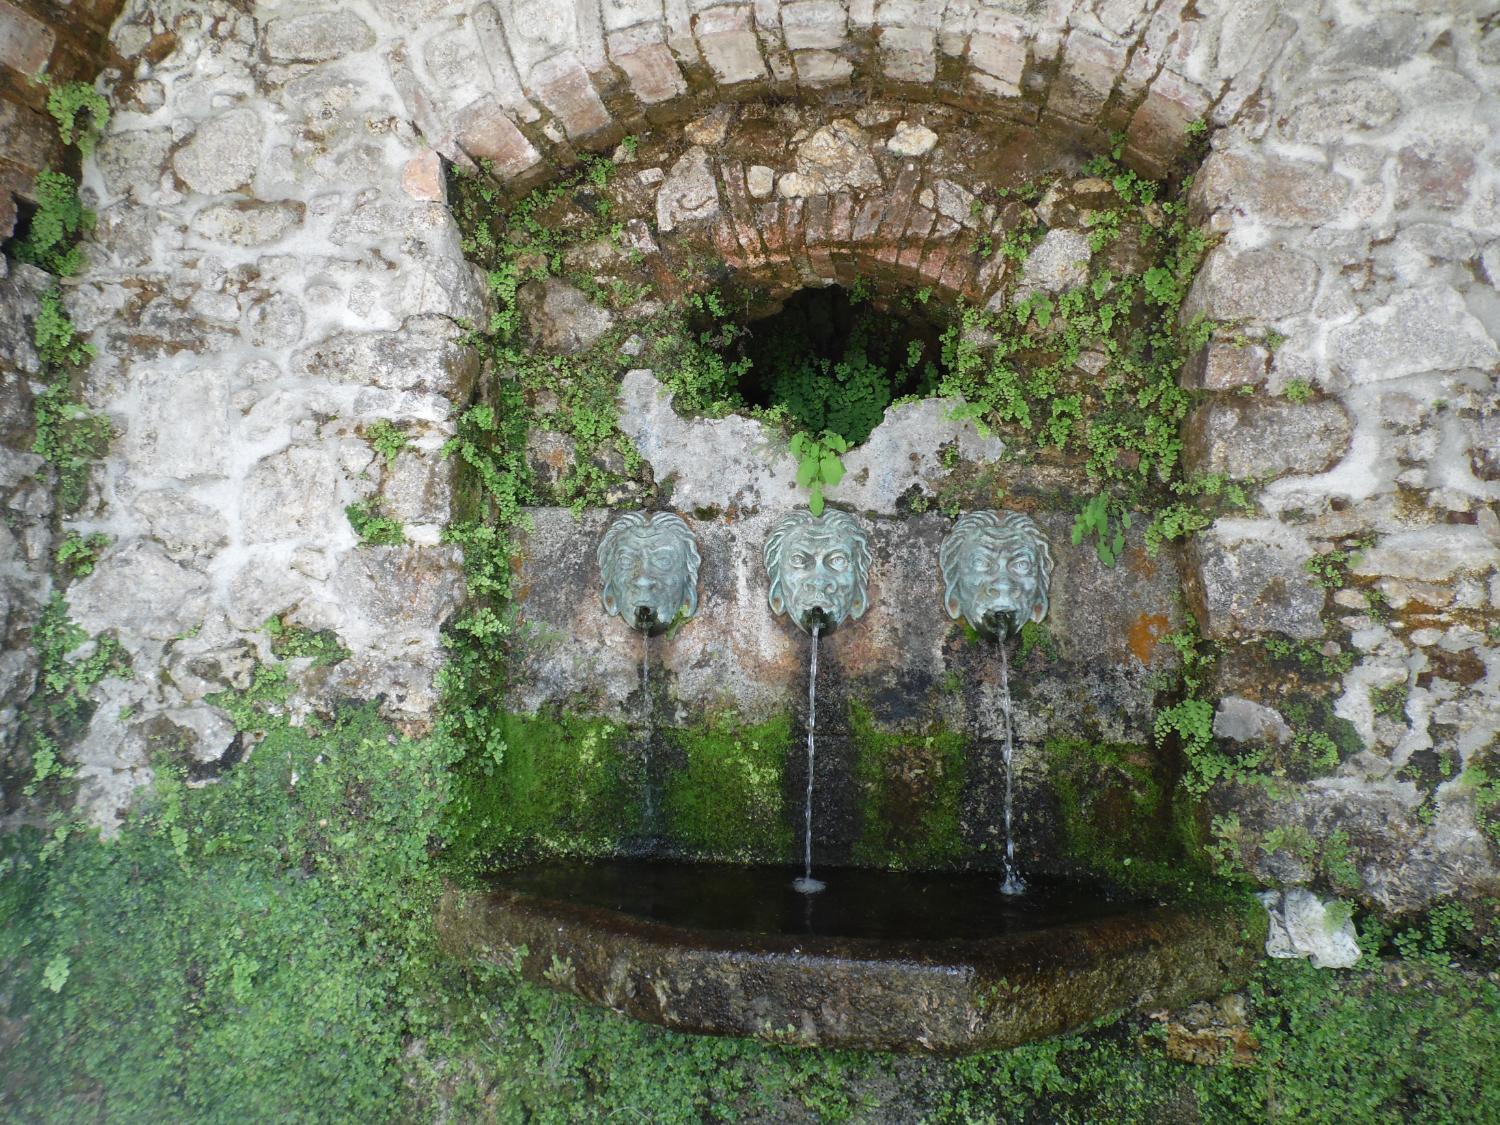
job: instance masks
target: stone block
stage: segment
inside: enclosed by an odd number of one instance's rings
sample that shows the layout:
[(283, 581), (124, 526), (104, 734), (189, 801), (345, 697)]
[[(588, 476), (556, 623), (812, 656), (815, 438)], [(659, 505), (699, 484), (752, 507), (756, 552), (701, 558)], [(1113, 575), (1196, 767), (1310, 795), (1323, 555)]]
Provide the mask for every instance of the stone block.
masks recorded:
[(1213, 474), (1220, 473), (1239, 480), (1266, 480), (1290, 473), (1312, 474), (1330, 469), (1347, 451), (1353, 427), (1341, 404), (1329, 399), (1299, 405), (1282, 400), (1246, 399), (1236, 396), (1206, 402), (1191, 415), (1184, 431), (1185, 459), (1196, 471)]
[(1198, 274), (1182, 312), (1185, 322), (1201, 315), (1216, 321), (1255, 320), (1269, 322), (1303, 312), (1311, 306), (1317, 287), (1319, 272), (1317, 263), (1307, 256), (1286, 250), (1265, 248), (1237, 252), (1221, 245), (1211, 253)]
[(981, 10), (975, 14), (974, 30), (970, 39), (969, 60), (973, 67), (996, 82), (1007, 92), (1004, 96), (1018, 96), (1028, 54), (1027, 34), (1024, 26), (1003, 13)]
[(425, 202), (446, 203), (446, 183), (441, 157), (434, 150), (426, 149), (407, 161), (403, 168), (401, 182), (403, 190), (409, 198)]
[(794, 64), (799, 82), (808, 86), (821, 86), (838, 84), (847, 81), (853, 73), (853, 66), (848, 60), (832, 52), (820, 49), (794, 52)]
[(1471, 146), (1422, 140), (1402, 148), (1396, 157), (1396, 201), (1398, 206), (1420, 209), (1454, 210), (1467, 200), (1476, 171), (1476, 164)]
[(673, 163), (657, 195), (656, 204), (658, 229), (665, 234), (675, 230), (679, 223), (710, 221), (718, 216), (721, 206), (717, 182), (707, 151), (700, 146), (693, 146)]
[(134, 472), (143, 476), (188, 479), (223, 475), (228, 467), (229, 435), (229, 382), (225, 372), (203, 367), (183, 368), (137, 366), (131, 372), (136, 407), (125, 430), (124, 449)]
[(712, 69), (720, 84), (731, 85), (768, 78), (767, 70), (753, 26), (751, 8), (747, 5), (724, 5), (701, 12), (694, 18), (694, 32), (703, 57)]
[(1023, 266), (1021, 277), (1015, 296), (1018, 300), (1036, 292), (1056, 293), (1079, 287), (1087, 282), (1092, 251), (1088, 236), (1082, 231), (1060, 227), (1050, 230), (1032, 250)]
[(250, 183), (260, 167), (264, 126), (260, 115), (252, 108), (240, 107), (206, 120), (173, 157), (173, 166), (178, 176), (190, 190), (207, 194), (216, 194), (237, 191)]
[(54, 33), (44, 22), (6, 0), (0, 0), (0, 62), (25, 76), (31, 76), (43, 70), (50, 59), (56, 39)]
[(540, 153), (528, 140), (496, 97), (488, 96), (473, 103), (457, 115), (457, 141), (467, 154), (476, 160), (484, 160), (492, 163), (495, 174), (505, 179), (515, 178), (537, 166), (541, 160)]
[(882, 27), (880, 37), (880, 59), (885, 76), (895, 82), (918, 84), (930, 83), (935, 79), (937, 66), (936, 35), (933, 29), (916, 27)]
[(1187, 127), (1205, 116), (1213, 100), (1205, 91), (1185, 78), (1169, 70), (1163, 70), (1152, 83), (1144, 100), (1131, 118), (1127, 131), (1128, 148), (1162, 164), (1172, 160), (1184, 150), (1188, 141)]
[(331, 10), (301, 15), (274, 18), (267, 23), (263, 46), (271, 59), (280, 62), (322, 62), (340, 58), (371, 48), (375, 43), (375, 33), (355, 12), (344, 10)]
[[(952, 521), (932, 513), (914, 517), (863, 517), (873, 551), (869, 612), (833, 631), (820, 642), (820, 729), (833, 735), (847, 729), (849, 700), (860, 700), (886, 729), (924, 729), (938, 717), (980, 741), (999, 729), (1000, 669), (992, 649), (970, 643), (944, 610), (936, 555)], [(1147, 566), (1137, 537), (1122, 566), (1105, 569), (1092, 550), (1069, 545), (1070, 513), (1038, 515), (1053, 548), (1051, 632), (1056, 649), (1050, 662), (1035, 660), (1011, 677), (1025, 676), (1026, 692), (1017, 696), (1016, 717), (1023, 758), (1064, 723), (1119, 738), (1146, 738), (1150, 722), (1151, 676), (1171, 667), (1175, 655), (1167, 644), (1137, 652), (1132, 640), (1146, 625), (1168, 630), (1181, 619), (1176, 598), (1181, 576), (1167, 553)], [(680, 628), (652, 642), (652, 682), (672, 700), (676, 723), (690, 724), (723, 707), (752, 722), (801, 706), (806, 690), (808, 638), (769, 610), (762, 547), (783, 506), (704, 519), (673, 497), (692, 525), (701, 555), (698, 613)], [(520, 554), (518, 614), (537, 640), (521, 655), (508, 704), (520, 710), (585, 705), (606, 714), (633, 715), (639, 698), (641, 637), (600, 607), (596, 547), (615, 512), (539, 509)]]
[(299, 351), (293, 358), (293, 370), (302, 377), (339, 384), (360, 384), (384, 389), (439, 394), (454, 402), (465, 400), (478, 370), (478, 358), (473, 349), (461, 342), (462, 332), (449, 318), (435, 315), (410, 317), (397, 332), (339, 332)]
[(1050, 112), (1081, 122), (1091, 122), (1096, 119), (1106, 103), (1127, 60), (1125, 47), (1077, 29), (1069, 34), (1058, 74), (1049, 88), (1047, 106)]
[(242, 535), (247, 543), (262, 543), (301, 538), (327, 541), (347, 528), (337, 486), (341, 476), (333, 454), (320, 446), (294, 446), (260, 460), (247, 477), (241, 499)]
[(1216, 639), (1277, 632), (1299, 639), (1313, 639), (1325, 632), (1320, 617), (1326, 593), (1314, 583), (1305, 566), (1314, 553), (1302, 535), (1274, 520), (1222, 519), (1195, 539), (1191, 550), (1198, 564), (1193, 578), (1200, 603), (1200, 620), (1206, 635)]
[(115, 197), (128, 196), (138, 201), (145, 201), (158, 189), (173, 144), (171, 129), (164, 127), (153, 129), (111, 132), (102, 138), (96, 150), (95, 162), (107, 188)]
[(1347, 142), (1360, 133), (1378, 129), (1394, 120), (1400, 109), (1400, 99), (1376, 77), (1362, 77), (1329, 84), (1320, 84), (1293, 103), (1281, 128), (1292, 140), (1316, 144)]
[(459, 605), (463, 594), (462, 560), (457, 547), (390, 546), (362, 548), (341, 553), (329, 583), (330, 593), (348, 620), (341, 634), (355, 650), (373, 648), (379, 639), (387, 645), (414, 637), (432, 636)]
[(68, 590), (70, 614), (90, 634), (112, 629), (126, 630), (132, 637), (166, 641), (202, 622), (208, 610), (209, 578), (203, 573), (173, 561), (157, 543), (139, 538), (119, 542), (99, 560), (91, 574), (75, 582)]
[(278, 241), (302, 222), (306, 206), (300, 202), (262, 202), (255, 199), (229, 203), (213, 204), (198, 211), (188, 225), (194, 233), (207, 240), (243, 247), (261, 246)]
[(4, 157), (32, 174), (52, 165), (61, 154), (55, 124), (49, 117), (12, 102), (0, 100), (0, 137), (4, 137)]
[(1207, 390), (1227, 390), (1242, 386), (1260, 386), (1266, 381), (1272, 355), (1264, 345), (1249, 343), (1241, 345), (1216, 336), (1193, 356), (1185, 366), (1182, 381), (1184, 387)]
[(533, 339), (549, 351), (564, 354), (572, 354), (588, 349), (610, 326), (614, 319), (609, 312), (590, 301), (582, 291), (555, 278), (548, 278), (540, 282), (529, 283), (521, 290), (519, 305)]
[(1205, 212), (1229, 211), (1255, 220), (1283, 226), (1317, 225), (1338, 216), (1351, 188), (1348, 180), (1318, 165), (1237, 151), (1215, 150), (1206, 160), (1193, 186), (1194, 203)]
[(781, 27), (786, 47), (791, 50), (817, 50), (832, 51), (842, 46), (846, 39), (846, 16), (843, 6), (836, 0), (804, 0), (784, 4), (781, 8)]
[(1426, 372), (1471, 368), (1487, 369), (1500, 360), (1500, 349), (1455, 289), (1444, 285), (1400, 290), (1387, 303), (1368, 312), (1351, 323), (1332, 330), (1329, 344), (1330, 362), (1334, 370), (1356, 383), (1368, 383)]

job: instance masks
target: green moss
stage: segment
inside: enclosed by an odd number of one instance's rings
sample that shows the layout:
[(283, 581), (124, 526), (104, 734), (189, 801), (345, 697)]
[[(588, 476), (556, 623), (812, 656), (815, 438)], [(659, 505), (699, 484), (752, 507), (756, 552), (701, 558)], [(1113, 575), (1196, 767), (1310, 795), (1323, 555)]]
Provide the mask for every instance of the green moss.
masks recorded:
[(446, 834), (459, 864), (476, 866), (522, 854), (595, 854), (606, 851), (638, 825), (638, 803), (633, 796), (632, 776), (637, 772), (627, 729), (609, 720), (566, 713), (526, 716), (499, 712), (490, 731), (496, 740), (489, 754), (469, 754), (462, 763), (454, 800), (448, 808)]
[(1160, 776), (1161, 760), (1150, 748), (1132, 743), (1102, 743), (1054, 737), (1043, 745), (1049, 785), (1058, 802), (1068, 858), (1085, 870), (1121, 886), (1180, 896), (1221, 894), (1232, 890), (1215, 884), (1198, 857), (1195, 824), (1171, 799), (1171, 791)]
[(862, 821), (854, 858), (873, 866), (919, 868), (940, 866), (958, 859), (969, 849), (962, 834), (960, 817), (969, 743), (963, 735), (936, 724), (918, 733), (883, 730), (866, 707), (852, 701), (849, 708), (850, 728), (857, 752), (855, 774), (861, 791)]
[(669, 736), (685, 756), (685, 763), (668, 775), (664, 805), (669, 834), (680, 846), (709, 858), (784, 862), (791, 857), (794, 834), (784, 806), (784, 775), (794, 740), (792, 716), (784, 713), (757, 725), (744, 725), (727, 715), (714, 718), (699, 728), (674, 731)]

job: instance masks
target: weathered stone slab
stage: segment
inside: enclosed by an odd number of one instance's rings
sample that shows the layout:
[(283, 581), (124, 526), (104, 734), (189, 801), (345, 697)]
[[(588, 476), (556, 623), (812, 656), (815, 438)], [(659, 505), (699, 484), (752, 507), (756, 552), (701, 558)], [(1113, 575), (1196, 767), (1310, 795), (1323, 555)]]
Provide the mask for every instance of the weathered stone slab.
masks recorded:
[(1132, 907), (1103, 917), (965, 941), (874, 939), (784, 932), (705, 930), (654, 917), (507, 887), (503, 880), (485, 895), (446, 895), (439, 909), (438, 930), (451, 954), (510, 969), (518, 963), (525, 977), (632, 1016), (680, 1031), (759, 1037), (811, 1047), (897, 1050), (915, 1053), (954, 1054), (1007, 1047), (1068, 1030), (1127, 1007), (1180, 1005), (1223, 990), (1248, 976), (1257, 962), (1267, 928), (1259, 907)]
[(1184, 432), (1185, 455), (1197, 471), (1224, 474), (1232, 478), (1268, 480), (1289, 473), (1319, 473), (1331, 467), (1347, 451), (1353, 428), (1343, 406), (1331, 399), (1297, 405), (1283, 400), (1248, 400), (1235, 397), (1214, 400), (1200, 407), (1190, 418)]

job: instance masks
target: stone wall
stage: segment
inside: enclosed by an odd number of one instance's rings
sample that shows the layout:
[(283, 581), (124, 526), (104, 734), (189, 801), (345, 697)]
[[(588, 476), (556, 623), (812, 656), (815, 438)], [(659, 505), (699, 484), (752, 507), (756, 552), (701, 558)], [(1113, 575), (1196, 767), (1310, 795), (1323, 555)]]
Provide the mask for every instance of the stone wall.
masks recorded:
[[(1044, 138), (1087, 138), (1124, 130), (1127, 159), (1150, 171), (1176, 155), (1199, 117), (1217, 130), (1192, 196), (1197, 215), (1221, 236), (1188, 304), (1224, 325), (1188, 375), (1206, 394), (1191, 428), (1195, 463), (1247, 481), (1256, 507), (1200, 535), (1191, 585), (1206, 632), (1223, 642), (1221, 729), (1231, 747), (1236, 707), (1276, 707), (1261, 641), (1294, 638), (1351, 660), (1335, 696), (1367, 748), (1288, 800), (1238, 808), (1245, 829), (1348, 827), (1367, 896), (1396, 909), (1496, 886), (1495, 851), (1479, 824), (1471, 766), (1494, 760), (1500, 678), (1494, 623), (1500, 585), (1495, 375), (1500, 356), (1500, 183), (1494, 174), (1500, 33), (1463, 7), (1439, 13), (1415, 4), (1127, 3), (624, 2), (532, 3), (276, 5), (130, 3), (111, 35), (129, 70), (105, 75), (118, 114), (85, 179), (102, 212), (87, 274), (69, 290), (69, 308), (99, 347), (88, 397), (115, 420), (120, 434), (77, 527), (116, 536), (95, 574), (73, 588), (73, 612), (90, 630), (116, 628), (136, 660), (133, 680), (105, 682), (94, 726), (80, 748), (86, 809), (104, 823), (116, 816), (166, 724), (198, 757), (218, 758), (231, 735), (205, 694), (243, 681), (272, 613), (338, 632), (355, 657), (303, 693), (383, 695), (390, 711), (416, 722), (431, 714), (440, 620), (458, 595), (454, 556), (436, 541), (447, 510), (446, 470), (434, 454), (478, 374), (457, 326), (484, 311), (443, 202), (440, 163), (485, 160), (518, 188), (550, 177), (576, 152), (701, 116), (715, 104), (789, 96), (853, 110), (874, 91)], [(748, 217), (763, 250), (793, 216), (811, 262), (811, 201), (786, 174), (807, 175), (787, 150), (765, 201), (724, 186), (725, 215)], [(407, 498), (412, 546), (357, 549), (342, 507), (379, 490)], [(365, 439), (378, 418), (409, 423), (416, 446), (387, 467)], [(899, 240), (941, 212), (935, 183), (920, 183), (900, 214)], [(1352, 548), (1351, 577), (1335, 592), (1317, 585), (1306, 562)], [(1248, 843), (1243, 858), (1269, 880), (1311, 877)], [(657, 193), (658, 229), (706, 201)], [(1406, 685), (1403, 707), (1375, 709), (1373, 691)]]

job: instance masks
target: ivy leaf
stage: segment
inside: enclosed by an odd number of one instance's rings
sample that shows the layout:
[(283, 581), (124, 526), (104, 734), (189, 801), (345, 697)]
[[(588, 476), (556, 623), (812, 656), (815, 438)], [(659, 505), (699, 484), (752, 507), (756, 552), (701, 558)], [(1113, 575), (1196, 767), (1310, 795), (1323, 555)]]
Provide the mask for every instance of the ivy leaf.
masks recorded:
[(821, 460), (821, 478), (828, 486), (836, 486), (843, 478), (845, 474), (845, 469), (840, 460), (836, 455), (830, 452), (824, 454)]
[(825, 506), (822, 486), (822, 482), (814, 482), (809, 501), (809, 510), (815, 516), (821, 516)]

